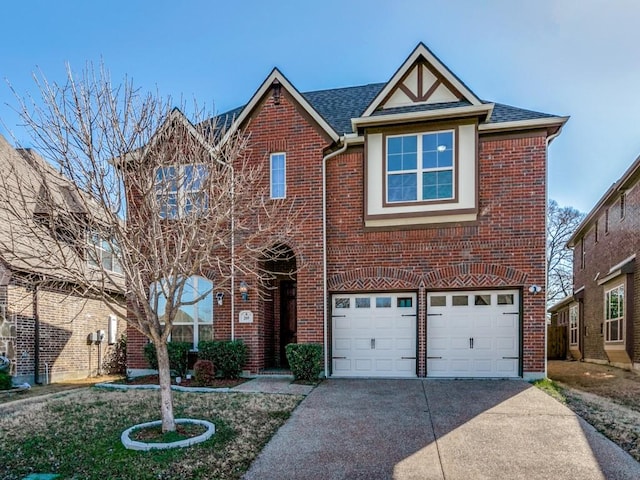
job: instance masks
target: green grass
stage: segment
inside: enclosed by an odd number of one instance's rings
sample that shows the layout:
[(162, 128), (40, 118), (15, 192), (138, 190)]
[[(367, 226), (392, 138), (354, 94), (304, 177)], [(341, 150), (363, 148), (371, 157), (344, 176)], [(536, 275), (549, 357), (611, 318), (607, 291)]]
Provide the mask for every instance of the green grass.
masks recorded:
[(188, 448), (145, 452), (126, 450), (120, 442), (120, 434), (132, 425), (159, 419), (159, 397), (156, 391), (116, 391), (92, 389), (67, 394), (44, 401), (24, 404), (10, 404), (0, 407), (0, 436), (2, 443), (0, 450), (0, 478), (8, 480), (21, 479), (33, 472), (61, 474), (61, 478), (94, 479), (157, 479), (240, 478), (262, 448), (301, 400), (302, 396), (257, 394), (214, 394), (174, 393), (174, 411), (176, 418), (194, 418), (208, 420), (216, 425), (216, 433), (210, 440)]
[(561, 387), (560, 387), (552, 380), (548, 378), (544, 378), (533, 382), (533, 385), (545, 392), (557, 400), (566, 405), (566, 398)]

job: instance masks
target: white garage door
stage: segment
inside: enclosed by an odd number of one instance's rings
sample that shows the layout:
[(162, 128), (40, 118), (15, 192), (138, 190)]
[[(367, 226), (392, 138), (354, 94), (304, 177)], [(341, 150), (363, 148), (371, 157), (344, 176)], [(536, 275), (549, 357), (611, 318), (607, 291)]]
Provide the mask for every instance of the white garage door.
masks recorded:
[(332, 296), (332, 376), (353, 377), (416, 377), (416, 293), (377, 293), (375, 294), (337, 294)]
[(427, 377), (519, 377), (519, 292), (515, 290), (500, 290), (496, 291), (434, 292), (427, 294)]

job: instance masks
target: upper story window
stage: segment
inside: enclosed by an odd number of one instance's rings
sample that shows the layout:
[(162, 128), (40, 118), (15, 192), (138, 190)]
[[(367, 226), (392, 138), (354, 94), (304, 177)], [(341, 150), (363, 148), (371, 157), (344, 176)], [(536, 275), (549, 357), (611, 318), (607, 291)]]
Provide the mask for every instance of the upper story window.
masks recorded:
[(207, 207), (207, 197), (203, 189), (208, 170), (205, 165), (199, 164), (197, 165), (179, 165), (159, 167), (156, 171), (156, 182), (155, 187), (156, 195), (160, 208), (160, 214), (161, 218), (173, 219), (183, 217), (193, 212), (203, 212)]
[(286, 153), (274, 153), (270, 155), (270, 175), (271, 197), (273, 199), (286, 198)]
[[(182, 305), (176, 314), (171, 332), (171, 341), (190, 342), (196, 350), (199, 341), (208, 341), (213, 340), (213, 283), (204, 277), (193, 276), (188, 278), (185, 283), (181, 300), (188, 305)], [(153, 306), (157, 298), (157, 312), (160, 322), (164, 323), (167, 301), (162, 291), (162, 284), (158, 282), (153, 284), (150, 289), (150, 300)]]
[(609, 209), (606, 209), (605, 212), (605, 233), (606, 235), (609, 231)]
[(583, 236), (580, 240), (580, 269), (584, 269), (586, 265), (586, 254), (584, 237)]
[(578, 331), (579, 324), (578, 309), (578, 305), (572, 305), (569, 309), (569, 343), (573, 346), (577, 346), (579, 341)]
[(624, 319), (624, 284), (621, 284), (605, 292), (605, 320), (604, 324), (605, 342), (618, 342), (624, 339), (623, 331)]
[(596, 244), (599, 240), (598, 222), (597, 218), (594, 225), (594, 241)]
[(624, 218), (625, 212), (625, 206), (626, 196), (625, 192), (622, 192), (620, 198), (620, 219)]
[(454, 199), (454, 182), (455, 164), (453, 148), (454, 136), (453, 131), (441, 131), (408, 135), (388, 136), (386, 148), (387, 153), (386, 166), (386, 202), (391, 203), (443, 200)]
[(118, 258), (120, 251), (117, 244), (111, 239), (108, 239), (96, 232), (90, 232), (87, 237), (87, 242), (89, 246), (87, 250), (87, 262), (89, 266), (103, 269), (110, 272), (122, 273), (122, 268)]

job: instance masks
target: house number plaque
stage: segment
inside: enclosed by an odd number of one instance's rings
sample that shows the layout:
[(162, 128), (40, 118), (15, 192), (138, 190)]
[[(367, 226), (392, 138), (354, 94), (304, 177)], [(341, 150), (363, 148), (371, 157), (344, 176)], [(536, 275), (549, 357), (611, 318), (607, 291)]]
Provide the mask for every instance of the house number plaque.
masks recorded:
[(239, 323), (253, 323), (253, 315), (252, 311), (246, 310), (244, 310), (239, 312)]

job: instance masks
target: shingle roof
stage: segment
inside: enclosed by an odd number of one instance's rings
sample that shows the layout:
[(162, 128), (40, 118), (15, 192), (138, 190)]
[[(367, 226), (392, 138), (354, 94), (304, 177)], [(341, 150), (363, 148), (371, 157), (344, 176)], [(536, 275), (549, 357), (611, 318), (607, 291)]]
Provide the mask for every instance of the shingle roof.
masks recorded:
[[(359, 86), (313, 91), (302, 94), (309, 103), (339, 134), (352, 133), (351, 119), (360, 117), (369, 105), (387, 83), (376, 83)], [(499, 123), (557, 117), (555, 115), (533, 111), (495, 102), (491, 117), (487, 123)], [(423, 111), (469, 106), (472, 104), (467, 101), (415, 105), (375, 111), (374, 116)], [(244, 107), (239, 107), (218, 116), (218, 126), (230, 125), (233, 117), (237, 117)], [(487, 101), (483, 103), (494, 103)]]

